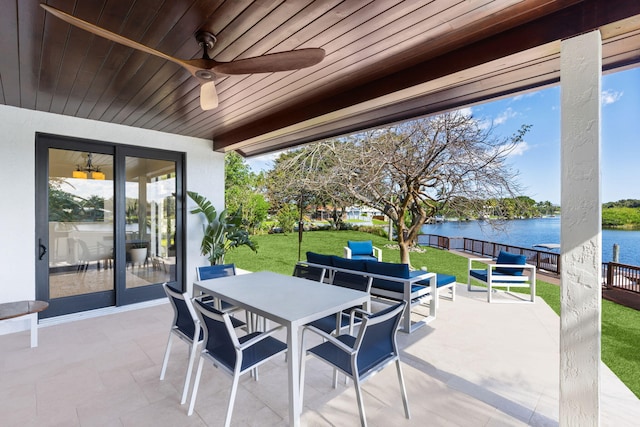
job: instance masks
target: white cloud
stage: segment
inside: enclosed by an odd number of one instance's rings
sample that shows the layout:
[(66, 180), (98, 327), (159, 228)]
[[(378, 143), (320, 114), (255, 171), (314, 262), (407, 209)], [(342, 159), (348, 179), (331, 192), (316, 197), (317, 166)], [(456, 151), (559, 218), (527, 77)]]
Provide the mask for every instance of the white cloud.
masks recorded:
[(508, 156), (511, 157), (517, 156), (521, 156), (527, 151), (531, 148), (527, 142), (526, 141), (522, 141), (515, 145), (515, 147), (509, 152)]
[(486, 130), (490, 128), (491, 128), (492, 125), (491, 120), (484, 118), (482, 119), (477, 120), (478, 125), (481, 130)]
[(604, 90), (601, 95), (601, 99), (602, 105), (607, 105), (612, 104), (620, 100), (623, 95), (623, 92)]
[(458, 110), (459, 113), (463, 116), (467, 117), (471, 117), (473, 114), (472, 108), (470, 107), (466, 107)]
[(493, 125), (499, 125), (504, 123), (508, 120), (518, 115), (518, 113), (511, 108), (509, 107), (499, 115), (493, 120)]
[(525, 98), (536, 96), (539, 93), (536, 91), (532, 91), (534, 92), (523, 93), (525, 94), (519, 94), (513, 97), (512, 100), (513, 101), (519, 101)]
[(279, 151), (249, 158), (246, 158), (247, 163), (254, 172), (258, 172), (268, 170), (273, 167), (273, 162), (283, 151)]

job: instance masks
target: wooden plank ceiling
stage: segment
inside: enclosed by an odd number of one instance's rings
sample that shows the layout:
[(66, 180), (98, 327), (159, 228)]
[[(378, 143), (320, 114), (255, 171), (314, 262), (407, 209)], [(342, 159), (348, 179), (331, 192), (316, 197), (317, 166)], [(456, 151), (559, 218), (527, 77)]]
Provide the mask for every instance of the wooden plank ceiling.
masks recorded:
[(208, 30), (218, 37), (211, 56), (221, 62), (301, 48), (320, 47), (327, 52), (321, 64), (297, 71), (234, 76), (216, 76), (220, 106), (205, 112), (199, 106), (199, 82), (186, 71), (172, 62), (105, 40), (48, 15), (35, 0), (0, 0), (0, 100), (6, 105), (214, 140), (214, 149), (222, 151), (234, 149), (245, 155), (254, 155), (391, 122), (432, 113), (559, 82), (559, 40), (598, 28), (602, 29), (604, 65), (608, 71), (640, 63), (640, 1), (619, 0), (450, 0), (446, 1), (354, 0), (260, 0), (48, 0), (47, 4), (174, 57), (188, 59), (203, 56), (193, 34), (198, 30)]

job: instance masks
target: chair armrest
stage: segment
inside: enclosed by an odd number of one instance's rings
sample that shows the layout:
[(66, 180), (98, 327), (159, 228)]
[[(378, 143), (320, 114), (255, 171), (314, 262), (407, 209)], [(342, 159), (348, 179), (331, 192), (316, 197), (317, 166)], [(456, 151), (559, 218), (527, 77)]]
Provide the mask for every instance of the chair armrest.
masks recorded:
[(430, 280), (436, 278), (437, 278), (437, 273), (424, 271), (424, 273), (416, 276), (414, 276), (409, 279), (403, 279), (405, 280), (409, 280), (409, 282), (413, 284), (414, 283), (426, 280)]
[(530, 264), (492, 264), (488, 266), (492, 269), (492, 270), (496, 268), (514, 268), (531, 269), (535, 269), (535, 266)]
[(379, 262), (383, 261), (382, 260), (382, 251), (380, 248), (373, 246), (373, 256), (376, 257)]
[(468, 270), (471, 270), (473, 262), (480, 262), (489, 265), (489, 263), (494, 262), (494, 260), (489, 258), (469, 258), (468, 261)]
[(264, 332), (257, 336), (251, 339), (246, 341), (239, 346), (238, 349), (242, 350), (247, 348), (250, 347), (258, 342), (263, 340), (268, 337), (272, 335), (279, 330), (285, 327), (281, 325), (280, 326), (273, 328), (268, 331)]
[(357, 308), (353, 308), (350, 312), (350, 321), (349, 325), (350, 329), (349, 328), (350, 333), (352, 333), (354, 325), (355, 317), (356, 313), (360, 313), (364, 316), (368, 316), (372, 315), (372, 313), (366, 310), (361, 309)]
[(341, 350), (350, 355), (354, 354), (355, 350), (337, 339), (335, 336), (326, 333), (326, 332), (313, 328), (313, 331), (320, 335), (325, 341), (329, 341)]
[(343, 249), (344, 254), (344, 258), (349, 259), (351, 259), (352, 255), (352, 252), (350, 248), (348, 247), (344, 247)]

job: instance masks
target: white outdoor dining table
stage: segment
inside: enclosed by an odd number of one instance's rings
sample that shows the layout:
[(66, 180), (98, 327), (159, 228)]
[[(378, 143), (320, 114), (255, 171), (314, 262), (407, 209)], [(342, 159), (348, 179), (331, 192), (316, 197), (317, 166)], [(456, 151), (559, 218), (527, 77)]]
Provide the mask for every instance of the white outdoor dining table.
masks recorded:
[(194, 282), (194, 292), (201, 291), (214, 297), (222, 299), (282, 325), (287, 328), (289, 396), (289, 420), (291, 426), (299, 426), (301, 412), (299, 366), (300, 360), (300, 329), (307, 323), (370, 301), (370, 297), (368, 293), (271, 272), (260, 272), (199, 281)]

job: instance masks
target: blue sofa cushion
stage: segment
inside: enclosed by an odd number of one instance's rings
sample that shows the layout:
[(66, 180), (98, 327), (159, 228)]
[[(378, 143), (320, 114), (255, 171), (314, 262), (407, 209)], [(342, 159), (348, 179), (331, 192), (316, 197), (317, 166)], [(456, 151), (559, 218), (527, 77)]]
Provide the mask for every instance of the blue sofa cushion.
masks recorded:
[(351, 259), (356, 259), (368, 261), (377, 261), (377, 259), (375, 256), (371, 255), (352, 255)]
[(353, 271), (355, 273), (349, 273), (340, 271), (336, 271), (333, 277), (333, 284), (339, 286), (346, 287), (362, 291), (367, 291), (368, 277), (359, 272), (366, 272), (366, 261), (362, 260), (347, 259), (337, 256), (332, 256), (332, 262), (334, 267)]
[(373, 253), (373, 244), (371, 240), (366, 241), (348, 241), (347, 244), (350, 249), (351, 249), (352, 257), (355, 255), (364, 255), (371, 256)]
[[(441, 287), (456, 281), (456, 277), (454, 276), (437, 273), (437, 287)], [(421, 270), (411, 271), (411, 277), (415, 277), (427, 273), (427, 271)], [(417, 282), (417, 284), (428, 286), (429, 284), (428, 279), (423, 281)]]
[(348, 259), (337, 256), (332, 256), (331, 259), (332, 264), (334, 267), (365, 272), (366, 271), (366, 261), (359, 259)]
[(410, 278), (410, 273), (408, 264), (395, 263), (381, 262), (366, 262), (366, 271), (375, 274), (403, 278)]
[[(505, 264), (526, 265), (526, 256), (522, 255), (514, 254), (504, 251), (500, 251), (497, 259), (496, 264)], [(502, 274), (510, 275), (514, 275), (521, 276), (523, 273), (523, 269), (515, 268), (504, 268), (496, 267), (495, 271)]]
[(308, 252), (306, 253), (307, 261), (310, 263), (323, 265), (332, 266), (332, 257), (333, 256), (329, 255), (320, 254), (312, 252)]
[[(406, 279), (410, 278), (410, 272), (407, 264), (380, 262), (374, 261), (370, 261), (366, 263), (367, 272), (382, 275)], [(395, 292), (403, 292), (404, 288), (404, 284), (401, 282), (374, 278), (372, 285), (372, 287), (383, 289)], [(412, 287), (412, 292), (416, 291), (424, 287), (423, 286), (414, 284)]]

